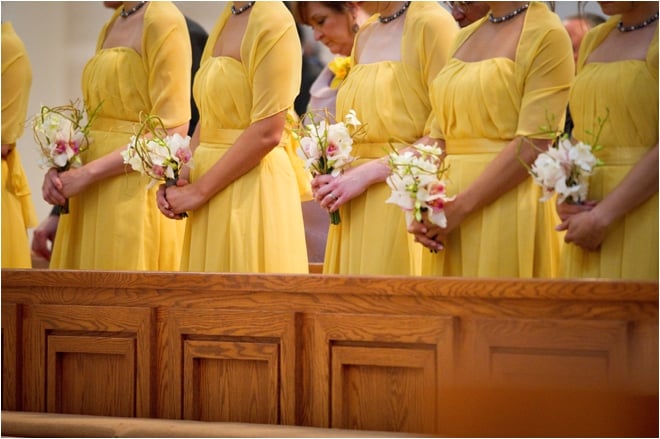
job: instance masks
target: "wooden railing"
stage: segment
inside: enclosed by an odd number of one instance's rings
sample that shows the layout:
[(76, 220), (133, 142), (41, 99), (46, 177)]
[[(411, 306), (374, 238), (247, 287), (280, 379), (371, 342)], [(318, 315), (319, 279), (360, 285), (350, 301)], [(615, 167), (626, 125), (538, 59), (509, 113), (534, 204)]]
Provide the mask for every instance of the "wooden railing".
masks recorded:
[(26, 270), (2, 270), (3, 410), (106, 416), (282, 425), (459, 436), (658, 436), (658, 283), (634, 282), (520, 280), (302, 275), (262, 275)]

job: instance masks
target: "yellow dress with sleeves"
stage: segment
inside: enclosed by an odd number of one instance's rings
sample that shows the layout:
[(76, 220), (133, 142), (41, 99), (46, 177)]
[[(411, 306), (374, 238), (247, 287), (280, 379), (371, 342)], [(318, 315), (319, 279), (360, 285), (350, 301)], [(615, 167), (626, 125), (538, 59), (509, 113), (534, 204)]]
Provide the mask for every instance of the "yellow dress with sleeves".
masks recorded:
[[(83, 164), (106, 155), (129, 143), (131, 136), (136, 133), (141, 115), (150, 114), (160, 116), (167, 128), (185, 124), (190, 118), (190, 75), (192, 59), (189, 37), (184, 17), (172, 2), (149, 2), (146, 6), (140, 54), (129, 47), (102, 48), (110, 23), (118, 19), (119, 8), (100, 32), (95, 54), (84, 67), (82, 79), (83, 98), (88, 111), (99, 108), (91, 130), (91, 146), (82, 154)], [(156, 186), (147, 191), (148, 178), (128, 168), (125, 173), (101, 181), (89, 187), (82, 193), (70, 199), (70, 213), (61, 215), (51, 261), (51, 268), (74, 269), (130, 270), (179, 270), (185, 223), (168, 219), (159, 212), (156, 203)]]
[[(596, 169), (590, 180), (588, 200), (601, 200), (616, 187), (640, 158), (658, 143), (658, 29), (656, 29), (645, 60), (631, 59), (612, 62), (584, 62), (589, 56), (615, 28), (621, 16), (613, 16), (606, 23), (593, 29), (583, 40), (578, 61), (578, 72), (570, 94), (570, 108), (575, 125), (573, 132), (575, 138), (589, 144), (594, 140), (588, 132), (597, 130), (599, 118), (604, 119), (609, 111), (598, 142), (604, 147), (594, 154), (605, 163)], [(609, 227), (600, 251), (588, 252), (573, 244), (565, 244), (562, 249), (562, 276), (570, 277), (645, 280), (658, 281), (658, 196), (657, 192), (652, 197)]]
[[(475, 180), (506, 145), (517, 136), (543, 137), (536, 134), (554, 118), (557, 127), (562, 126), (568, 100), (568, 92), (574, 73), (570, 40), (558, 17), (543, 4), (532, 2), (527, 12), (514, 60), (506, 58), (492, 58), (477, 62), (465, 62), (453, 57), (434, 81), (431, 92), (434, 115), (431, 136), (445, 139), (448, 170), (447, 193), (451, 195), (461, 192)], [(429, 275), (484, 277), (553, 277), (558, 274), (560, 238), (553, 228), (558, 223), (553, 202), (539, 203), (540, 188), (529, 178), (488, 206), (467, 216), (456, 231), (450, 234), (443, 251), (436, 254), (423, 252), (422, 274)], [(456, 44), (457, 49), (485, 22), (485, 18), (460, 31)]]
[[(283, 133), (282, 142), (262, 158), (258, 165), (217, 193), (204, 205), (188, 214), (181, 270), (210, 272), (308, 273), (308, 267), (300, 196), (292, 163), (286, 150), (287, 134)], [(300, 87), (301, 66), (300, 43), (292, 16), (281, 2), (256, 2), (249, 12), (248, 22), (240, 49), (240, 60), (226, 56), (212, 56), (215, 44), (231, 14), (230, 5), (226, 6), (210, 35), (194, 82), (193, 93), (200, 112), (200, 142), (194, 153), (191, 180), (195, 181), (215, 164), (252, 123), (291, 109)]]
[[(384, 157), (390, 152), (390, 141), (395, 148), (413, 143), (426, 134), (427, 120), (430, 114), (429, 85), (446, 60), (458, 27), (450, 14), (435, 2), (412, 2), (405, 15), (399, 19), (405, 19), (401, 44), (401, 60), (361, 64), (358, 59), (339, 89), (337, 100), (337, 120), (341, 120), (353, 108), (367, 132), (354, 143), (352, 154), (358, 158), (357, 164)], [(400, 207), (384, 202), (391, 196), (391, 189), (383, 182), (372, 185), (362, 194), (340, 207), (341, 224), (330, 226), (323, 269), (325, 273), (364, 275), (412, 275), (418, 273), (421, 245), (415, 244), (407, 229), (404, 214)], [(375, 23), (374, 17), (359, 30), (357, 39)]]
[(2, 65), (1, 69), (2, 79), (2, 105), (1, 109), (2, 129), (2, 144), (11, 145), (11, 150), (6, 157), (2, 159), (2, 236), (2, 268), (31, 268), (31, 256), (27, 233), (27, 228), (36, 227), (37, 221), (31, 197), (31, 192), (16, 145), (17, 140), (23, 133), (26, 120), (29, 93), (32, 80), (31, 66), (23, 43), (10, 22), (2, 22)]

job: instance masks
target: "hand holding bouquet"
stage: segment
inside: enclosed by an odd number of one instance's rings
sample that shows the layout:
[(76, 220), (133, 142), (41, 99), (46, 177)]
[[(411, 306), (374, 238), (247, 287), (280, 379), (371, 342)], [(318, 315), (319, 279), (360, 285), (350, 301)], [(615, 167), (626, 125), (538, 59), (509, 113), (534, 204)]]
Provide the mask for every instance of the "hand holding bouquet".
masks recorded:
[[(41, 157), (40, 166), (45, 169), (54, 168), (59, 172), (63, 172), (71, 168), (79, 167), (83, 164), (79, 155), (89, 147), (90, 141), (88, 136), (91, 123), (94, 118), (96, 110), (89, 116), (84, 108), (79, 108), (77, 100), (66, 105), (55, 107), (50, 107), (42, 105), (40, 111), (32, 120), (33, 136), (40, 149)], [(66, 204), (60, 208), (60, 213), (68, 213), (68, 199)]]
[[(142, 123), (137, 134), (132, 137), (127, 149), (121, 153), (125, 163), (130, 165), (132, 169), (151, 178), (147, 188), (152, 188), (157, 182), (163, 182), (168, 186), (175, 185), (178, 180), (183, 166), (192, 167), (192, 153), (189, 146), (190, 136), (183, 137), (179, 134), (167, 135), (167, 131), (161, 119), (157, 116), (148, 115)], [(180, 216), (187, 217), (185, 212)]]
[[(309, 170), (313, 176), (329, 174), (337, 176), (356, 159), (351, 154), (354, 137), (358, 134), (361, 123), (357, 118), (354, 110), (350, 110), (346, 115), (343, 122), (331, 123), (329, 115), (316, 124), (314, 113), (309, 113), (308, 118), (313, 122), (307, 125), (301, 124), (298, 131), (295, 135), (299, 143), (297, 151), (298, 155), (305, 163), (305, 169)], [(331, 212), (331, 223), (336, 225), (340, 223), (339, 211)]]
[(447, 225), (447, 221), (444, 211), (444, 204), (454, 198), (447, 195), (445, 182), (443, 178), (445, 171), (442, 149), (435, 145), (414, 144), (408, 149), (400, 153), (396, 151), (389, 154), (389, 163), (391, 170), (391, 174), (386, 181), (393, 193), (385, 202), (399, 205), (404, 211), (408, 227), (414, 220), (421, 222), (425, 213), (430, 222), (444, 229)]

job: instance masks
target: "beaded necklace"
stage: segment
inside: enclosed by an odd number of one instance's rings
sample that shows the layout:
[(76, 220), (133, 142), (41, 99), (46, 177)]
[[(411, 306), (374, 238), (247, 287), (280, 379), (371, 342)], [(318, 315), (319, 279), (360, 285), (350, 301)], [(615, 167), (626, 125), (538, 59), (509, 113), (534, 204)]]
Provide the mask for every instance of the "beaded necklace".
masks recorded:
[(379, 22), (383, 24), (386, 24), (394, 20), (403, 14), (407, 9), (410, 5), (411, 3), (410, 1), (406, 1), (402, 8), (393, 14), (389, 16), (384, 17), (380, 16), (378, 18)]
[(126, 18), (138, 11), (146, 2), (147, 1), (142, 1), (128, 11), (123, 8), (121, 12), (120, 11), (120, 15), (122, 18)]
[(245, 5), (239, 8), (235, 8), (235, 7), (232, 3), (231, 9), (231, 13), (234, 15), (238, 15), (244, 12), (252, 7), (255, 3), (255, 1), (250, 1)]
[(510, 20), (519, 14), (525, 11), (529, 7), (529, 3), (526, 3), (512, 12), (501, 17), (494, 17), (491, 11), (489, 14), (488, 18), (490, 22), (496, 24), (504, 22)]
[(624, 26), (621, 20), (617, 25), (617, 29), (621, 32), (629, 32), (637, 30), (646, 27), (657, 20), (658, 20), (659, 14), (657, 11), (654, 14), (641, 23), (634, 25), (628, 26)]

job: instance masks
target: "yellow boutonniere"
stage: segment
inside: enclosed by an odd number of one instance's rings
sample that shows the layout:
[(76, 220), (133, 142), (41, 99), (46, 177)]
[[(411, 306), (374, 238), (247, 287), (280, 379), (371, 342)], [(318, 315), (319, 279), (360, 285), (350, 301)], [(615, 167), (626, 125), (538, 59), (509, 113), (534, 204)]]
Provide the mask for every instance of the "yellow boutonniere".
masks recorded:
[(328, 63), (328, 67), (335, 76), (331, 82), (330, 87), (334, 89), (339, 87), (341, 83), (347, 76), (352, 66), (352, 57), (337, 57)]

